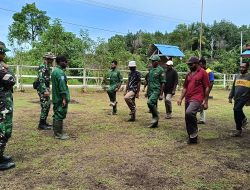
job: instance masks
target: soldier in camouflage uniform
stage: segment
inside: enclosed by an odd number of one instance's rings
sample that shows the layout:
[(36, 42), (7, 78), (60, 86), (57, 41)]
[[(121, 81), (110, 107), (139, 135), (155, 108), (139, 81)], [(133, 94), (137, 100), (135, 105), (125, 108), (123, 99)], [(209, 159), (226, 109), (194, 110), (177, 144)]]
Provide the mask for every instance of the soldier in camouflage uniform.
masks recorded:
[(38, 127), (38, 129), (43, 130), (47, 130), (51, 129), (52, 126), (50, 125), (46, 122), (50, 108), (51, 103), (50, 96), (50, 68), (49, 68), (53, 62), (55, 58), (55, 56), (51, 53), (49, 52), (44, 55), (44, 63), (39, 66), (38, 73), (38, 81), (37, 92), (39, 96), (40, 100), (41, 109), (40, 120)]
[(12, 129), (13, 121), (12, 123), (13, 115), (13, 97), (12, 95), (13, 91), (13, 87), (16, 81), (15, 80), (15, 76), (4, 62), (5, 52), (10, 51), (8, 50), (3, 42), (0, 42), (0, 170), (4, 170), (9, 169), (15, 167), (15, 163), (13, 162), (11, 157), (9, 156), (4, 155), (4, 151), (9, 138), (10, 138), (12, 133)]
[(69, 101), (70, 103), (70, 96), (68, 87), (67, 82), (67, 78), (64, 71), (66, 68), (68, 64), (67, 60), (65, 56), (58, 56), (56, 59), (57, 66), (56, 67), (53, 71), (51, 76), (52, 86), (52, 98), (54, 115), (53, 116), (53, 127), (55, 138), (61, 140), (65, 140), (69, 138), (68, 134), (63, 133), (63, 119), (65, 119), (67, 114), (68, 106)]
[(149, 72), (148, 87), (148, 101), (147, 103), (151, 113), (152, 113), (152, 120), (150, 125), (146, 127), (151, 128), (153, 128), (158, 127), (158, 122), (159, 118), (157, 108), (157, 103), (158, 99), (161, 100), (163, 99), (163, 91), (165, 80), (165, 76), (164, 69), (160, 66), (158, 64), (159, 60), (160, 62), (160, 57), (157, 55), (155, 55), (150, 58), (150, 59), (152, 62), (152, 70), (151, 68)]
[(122, 83), (122, 76), (120, 72), (117, 68), (117, 61), (113, 60), (111, 64), (111, 69), (108, 76), (110, 80), (110, 85), (107, 91), (110, 101), (110, 106), (112, 106), (112, 110), (111, 115), (116, 115), (117, 113), (117, 108), (116, 93), (119, 89)]

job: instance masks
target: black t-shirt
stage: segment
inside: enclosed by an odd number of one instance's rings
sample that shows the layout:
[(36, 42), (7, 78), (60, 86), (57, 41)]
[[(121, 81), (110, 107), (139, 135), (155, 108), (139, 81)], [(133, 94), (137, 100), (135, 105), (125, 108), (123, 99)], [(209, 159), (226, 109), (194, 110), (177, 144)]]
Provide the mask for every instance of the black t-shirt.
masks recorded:
[(131, 90), (135, 92), (137, 92), (138, 84), (141, 80), (141, 76), (140, 72), (136, 71), (131, 71), (128, 76), (128, 91), (132, 91)]
[(165, 73), (166, 81), (164, 89), (165, 94), (166, 93), (172, 93), (172, 92), (174, 88), (178, 83), (178, 75), (176, 71), (177, 70), (171, 69), (170, 70), (166, 70)]

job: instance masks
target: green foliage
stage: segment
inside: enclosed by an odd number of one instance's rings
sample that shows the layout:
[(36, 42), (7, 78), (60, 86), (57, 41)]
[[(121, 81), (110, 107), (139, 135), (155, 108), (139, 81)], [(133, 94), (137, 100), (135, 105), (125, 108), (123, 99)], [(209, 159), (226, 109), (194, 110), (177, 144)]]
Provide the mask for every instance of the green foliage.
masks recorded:
[(15, 13), (12, 17), (14, 21), (13, 24), (9, 27), (9, 31), (8, 38), (12, 45), (16, 42), (19, 44), (25, 43), (29, 43), (31, 46), (34, 41), (38, 40), (41, 35), (49, 26), (49, 19), (50, 19), (47, 15), (46, 17), (46, 13), (47, 12), (39, 10), (34, 3), (30, 4), (27, 4), (23, 7), (22, 8), (21, 12)]

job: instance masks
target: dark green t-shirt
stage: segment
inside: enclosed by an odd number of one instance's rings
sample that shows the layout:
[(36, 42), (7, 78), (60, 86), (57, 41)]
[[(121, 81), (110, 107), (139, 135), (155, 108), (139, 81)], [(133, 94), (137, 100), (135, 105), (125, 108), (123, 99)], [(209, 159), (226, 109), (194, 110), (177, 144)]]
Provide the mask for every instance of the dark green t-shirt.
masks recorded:
[(110, 82), (110, 86), (116, 86), (117, 88), (118, 84), (120, 84), (122, 81), (122, 76), (119, 70), (115, 69), (114, 70), (110, 70), (109, 74)]
[(150, 69), (149, 73), (148, 86), (150, 92), (155, 91), (159, 91), (160, 93), (161, 84), (164, 83), (165, 83), (165, 76), (164, 69), (162, 67), (158, 66), (155, 68)]
[(59, 66), (57, 66), (54, 70), (51, 75), (52, 89), (52, 101), (54, 104), (61, 103), (63, 95), (67, 96), (66, 97), (66, 101), (69, 102), (70, 100), (70, 96), (68, 87), (67, 82), (67, 78), (65, 74), (63, 69)]

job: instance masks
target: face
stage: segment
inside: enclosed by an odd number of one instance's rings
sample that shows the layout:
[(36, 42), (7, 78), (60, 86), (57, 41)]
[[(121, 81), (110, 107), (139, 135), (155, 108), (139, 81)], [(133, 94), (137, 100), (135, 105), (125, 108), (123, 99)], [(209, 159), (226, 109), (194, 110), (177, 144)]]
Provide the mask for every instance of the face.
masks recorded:
[(205, 65), (201, 63), (199, 65), (204, 69), (206, 69), (206, 65)]
[(66, 68), (68, 65), (68, 61), (67, 60), (65, 61), (61, 61), (60, 64), (62, 68)]
[(0, 52), (0, 61), (3, 61), (4, 57), (5, 57), (5, 53), (4, 52)]
[(241, 63), (240, 66), (240, 70), (241, 74), (244, 74), (248, 72), (248, 68), (246, 63)]
[(45, 59), (46, 63), (51, 65), (53, 63), (53, 59), (47, 58)]
[(111, 63), (111, 69), (115, 69), (116, 68), (116, 64), (115, 63)]
[(152, 65), (154, 68), (158, 66), (158, 61), (152, 60)]
[(166, 65), (167, 70), (173, 69), (172, 68), (172, 66), (170, 65)]
[(136, 67), (129, 67), (130, 71), (135, 71), (136, 69)]
[(188, 66), (191, 71), (196, 71), (197, 68), (197, 64), (195, 63), (188, 63)]

